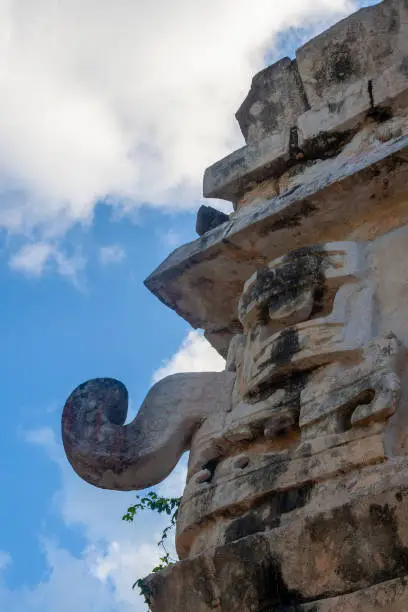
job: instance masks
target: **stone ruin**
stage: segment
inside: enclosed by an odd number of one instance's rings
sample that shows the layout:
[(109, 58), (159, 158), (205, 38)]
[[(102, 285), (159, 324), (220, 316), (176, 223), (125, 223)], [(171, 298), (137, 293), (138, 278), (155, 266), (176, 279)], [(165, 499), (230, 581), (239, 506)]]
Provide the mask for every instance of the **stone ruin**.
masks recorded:
[(127, 394), (124, 385), (112, 379), (96, 379), (79, 386), (68, 399), (63, 413), (63, 440), (69, 461), (80, 476), (98, 487), (122, 490), (142, 489), (158, 483), (170, 473), (184, 451), (190, 450), (187, 481), (177, 521), (176, 546), (180, 561), (163, 571), (145, 578), (153, 612), (370, 611), (405, 612), (408, 608), (408, 0), (384, 0), (379, 4), (359, 11), (299, 48), (293, 61), (287, 57), (257, 74), (236, 116), (247, 144), (205, 170), (204, 196), (233, 201), (234, 211), (228, 218), (208, 208), (201, 209), (197, 225), (200, 238), (175, 250), (145, 282), (158, 298), (196, 328), (203, 328), (208, 341), (227, 359), (224, 372), (179, 374), (164, 379), (150, 390), (135, 420), (126, 426)]

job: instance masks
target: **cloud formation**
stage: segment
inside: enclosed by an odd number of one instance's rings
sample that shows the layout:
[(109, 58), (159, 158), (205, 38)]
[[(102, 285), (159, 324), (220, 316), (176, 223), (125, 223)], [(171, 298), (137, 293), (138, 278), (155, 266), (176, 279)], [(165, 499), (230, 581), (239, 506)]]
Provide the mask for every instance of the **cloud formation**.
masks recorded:
[(200, 331), (196, 330), (189, 332), (177, 352), (158, 369), (154, 373), (152, 378), (153, 382), (157, 382), (166, 376), (180, 372), (220, 371), (225, 368), (225, 361), (203, 336)]
[(27, 277), (39, 277), (46, 269), (50, 268), (55, 270), (62, 276), (71, 281), (74, 285), (78, 287), (78, 274), (82, 271), (85, 266), (85, 259), (79, 255), (68, 255), (60, 249), (57, 245), (47, 242), (39, 241), (41, 242), (31, 242), (24, 245), (10, 257), (9, 264), (11, 269), (17, 271), (24, 273)]
[(109, 245), (101, 247), (99, 251), (99, 256), (101, 263), (105, 265), (108, 264), (118, 263), (122, 262), (125, 258), (126, 254), (122, 246), (115, 244), (111, 244), (113, 245)]
[(0, 227), (12, 232), (29, 233), (36, 229), (49, 237), (63, 232), (75, 222), (92, 220), (95, 203), (102, 199), (126, 209), (146, 204), (164, 208), (180, 209), (196, 206), (201, 193), (201, 179), (205, 167), (242, 143), (233, 115), (248, 90), (252, 74), (263, 67), (265, 51), (273, 46), (276, 34), (289, 26), (326, 25), (353, 9), (352, 0), (288, 0), (280, 4), (269, 0), (209, 0), (203, 3), (184, 0), (118, 0), (112, 3), (105, 0), (38, 0), (0, 0), (0, 76), (2, 87), (0, 100)]
[[(60, 516), (66, 526), (82, 532), (87, 543), (82, 551), (72, 551), (59, 544), (50, 533), (43, 534), (39, 541), (47, 570), (42, 580), (36, 585), (13, 590), (8, 588), (5, 580), (7, 567), (13, 562), (7, 551), (0, 551), (0, 609), (16, 612), (87, 612), (94, 609), (100, 612), (145, 612), (146, 607), (137, 590), (131, 590), (136, 579), (147, 575), (158, 562), (160, 552), (157, 547), (160, 532), (164, 525), (164, 519), (148, 514), (138, 516), (134, 525), (123, 522), (121, 518), (128, 506), (135, 501), (135, 493), (123, 494), (97, 489), (83, 482), (75, 475), (64, 454), (61, 444), (57, 442), (54, 432), (46, 426), (26, 433), (26, 441), (46, 453), (49, 459), (60, 468), (61, 485), (54, 495), (52, 503), (56, 516)], [(167, 485), (175, 495), (180, 495), (183, 487), (181, 476), (186, 470), (181, 464), (169, 479)]]

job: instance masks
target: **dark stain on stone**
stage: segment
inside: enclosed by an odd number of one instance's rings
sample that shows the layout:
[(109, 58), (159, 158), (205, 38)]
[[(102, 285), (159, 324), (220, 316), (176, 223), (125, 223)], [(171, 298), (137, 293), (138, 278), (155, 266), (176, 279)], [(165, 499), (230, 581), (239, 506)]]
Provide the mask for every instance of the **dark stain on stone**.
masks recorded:
[(263, 505), (267, 512), (265, 517), (261, 510), (251, 512), (235, 520), (230, 524), (225, 533), (225, 544), (256, 533), (267, 530), (277, 528), (280, 524), (281, 515), (293, 511), (306, 505), (314, 485), (310, 483), (299, 487), (288, 490), (275, 492), (267, 496)]
[(282, 105), (278, 103), (274, 103), (272, 100), (268, 100), (265, 104), (261, 112), (258, 116), (263, 128), (267, 133), (271, 133), (278, 128), (278, 120), (282, 112)]
[(342, 100), (338, 102), (329, 102), (328, 105), (329, 112), (334, 113), (340, 113), (342, 110), (344, 106), (344, 100)]
[(193, 586), (193, 592), (196, 593), (199, 600), (205, 602), (207, 605), (212, 607), (211, 605), (215, 598), (213, 582), (210, 576), (206, 575), (206, 571), (199, 571), (195, 573), (195, 574), (192, 586)]
[(341, 552), (336, 571), (347, 584), (354, 587), (358, 585), (369, 585), (398, 577), (408, 573), (408, 549), (402, 545), (399, 539), (396, 509), (388, 504), (371, 504), (368, 512), (364, 517), (359, 513), (355, 515), (349, 505), (334, 509), (329, 516), (321, 515), (306, 521), (306, 530), (312, 542), (328, 545)]
[(370, 107), (373, 108), (374, 108), (374, 103), (373, 86), (373, 82), (371, 78), (368, 82), (368, 86), (367, 87), (370, 103)]
[(391, 12), (389, 26), (388, 30), (390, 34), (397, 34), (400, 28), (400, 19), (398, 11), (394, 8)]
[[(300, 155), (303, 158), (304, 155), (302, 151), (299, 146), (299, 139), (298, 130), (296, 126), (295, 126), (290, 129), (289, 142), (289, 157), (292, 159), (298, 159)], [(287, 191), (286, 194), (287, 196)]]
[(391, 119), (394, 116), (390, 107), (380, 106), (376, 106), (372, 108), (369, 111), (366, 116), (372, 119), (378, 123), (383, 123)]
[(295, 58), (292, 62), (293, 75), (299, 91), (303, 99), (305, 111), (310, 110), (311, 106), (309, 101), (307, 95), (302, 79), (300, 75), (298, 64)]
[(329, 75), (333, 81), (342, 82), (349, 80), (351, 76), (357, 72), (355, 63), (354, 63), (351, 55), (348, 48), (343, 48), (335, 53), (333, 59), (329, 65)]
[(344, 30), (344, 39), (335, 41), (330, 36), (321, 50), (322, 60), (318, 68), (313, 75), (316, 80), (315, 88), (319, 96), (323, 94), (326, 88), (331, 85), (360, 78), (366, 69), (358, 60), (358, 56), (354, 50), (356, 43), (365, 38), (366, 36), (363, 24), (358, 21), (349, 22), (346, 32)]
[(264, 521), (253, 512), (246, 515), (235, 520), (230, 524), (225, 533), (225, 543), (231, 542), (255, 533), (264, 531), (267, 527)]
[[(307, 161), (315, 161), (333, 158), (339, 154), (346, 144), (348, 144), (358, 130), (358, 126), (353, 129), (345, 130), (341, 132), (320, 132), (316, 137), (305, 143), (303, 150), (303, 152)], [(335, 106), (340, 110), (337, 105)]]
[(321, 278), (319, 283), (315, 286), (314, 291), (314, 296), (313, 294), (314, 301), (312, 311), (310, 317), (310, 319), (317, 317), (319, 314), (323, 313), (324, 309), (324, 305), (325, 289), (324, 283)]
[[(280, 377), (279, 384), (280, 388), (285, 390), (285, 397), (284, 401), (285, 405), (291, 405), (298, 418), (300, 411), (300, 393), (307, 383), (310, 373), (309, 371), (303, 371), (299, 372), (294, 372)], [(256, 403), (267, 400), (277, 389), (277, 383), (275, 377), (273, 380), (262, 383), (254, 390), (247, 394), (245, 398), (248, 403)]]
[(315, 292), (320, 287), (317, 292), (318, 302), (322, 299), (324, 280), (324, 270), (327, 260), (321, 247), (317, 245), (312, 247), (303, 247), (291, 252), (285, 256), (280, 264), (273, 268), (266, 267), (257, 271), (257, 280), (243, 296), (240, 305), (242, 316), (251, 304), (255, 303), (261, 305), (260, 319), (266, 321), (270, 310), (277, 310), (285, 304), (290, 303), (299, 298), (304, 291), (312, 288)]
[(400, 64), (399, 69), (401, 73), (408, 77), (408, 54), (406, 57), (405, 55)]
[(289, 327), (281, 332), (275, 340), (271, 349), (268, 361), (261, 366), (265, 367), (271, 363), (274, 363), (278, 365), (282, 365), (291, 361), (293, 357), (300, 349), (298, 334), (296, 327)]
[(367, 88), (370, 101), (370, 109), (368, 113), (367, 112), (367, 117), (372, 119), (378, 123), (382, 123), (387, 121), (392, 118), (393, 114), (390, 107), (382, 106), (376, 106), (375, 101), (373, 81), (370, 79), (368, 82)]
[[(260, 237), (264, 237), (270, 234), (270, 233), (284, 229), (288, 229), (300, 226), (305, 218), (318, 211), (317, 207), (306, 199), (305, 199), (296, 211), (291, 211), (280, 215), (278, 219), (273, 222), (269, 225), (262, 227), (259, 232)], [(284, 199), (287, 195), (286, 193), (282, 195)]]
[(295, 604), (302, 602), (301, 593), (288, 587), (283, 577), (280, 559), (269, 552), (267, 542), (260, 538), (252, 536), (251, 538), (244, 538), (235, 542), (219, 548), (215, 553), (214, 560), (215, 569), (221, 588), (221, 608), (227, 610), (237, 610), (241, 609), (263, 611), (270, 609), (279, 610), (279, 606)]

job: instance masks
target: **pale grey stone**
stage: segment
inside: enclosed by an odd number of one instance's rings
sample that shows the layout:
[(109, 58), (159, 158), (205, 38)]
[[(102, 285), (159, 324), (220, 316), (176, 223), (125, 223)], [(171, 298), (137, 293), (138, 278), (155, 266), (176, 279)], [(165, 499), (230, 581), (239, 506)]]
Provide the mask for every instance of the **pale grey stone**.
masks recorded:
[(285, 169), (290, 156), (290, 138), (291, 132), (289, 128), (285, 128), (265, 136), (257, 142), (243, 147), (206, 169), (204, 174), (203, 191), (204, 197), (226, 199), (234, 202), (252, 185), (268, 177), (281, 174)]
[(385, 0), (375, 6), (364, 8), (336, 24), (325, 32), (308, 42), (297, 51), (296, 55), (299, 71), (310, 105), (317, 108), (333, 103), (339, 102), (339, 97), (346, 97), (348, 87), (364, 78), (368, 87), (369, 80), (395, 64), (400, 63), (408, 56), (408, 10), (405, 0)]
[(237, 112), (236, 117), (247, 144), (255, 144), (271, 134), (295, 126), (298, 116), (308, 109), (307, 99), (298, 73), (296, 61), (285, 58), (261, 71), (253, 77), (249, 93)]

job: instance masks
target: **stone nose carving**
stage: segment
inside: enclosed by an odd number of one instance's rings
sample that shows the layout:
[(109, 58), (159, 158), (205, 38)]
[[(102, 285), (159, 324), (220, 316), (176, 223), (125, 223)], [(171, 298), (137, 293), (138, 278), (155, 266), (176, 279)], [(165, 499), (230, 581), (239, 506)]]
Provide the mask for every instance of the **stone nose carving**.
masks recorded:
[(117, 380), (109, 378), (94, 379), (80, 385), (72, 393), (65, 404), (62, 420), (62, 437), (67, 456), (76, 473), (88, 482), (101, 488), (120, 490), (134, 490), (146, 488), (160, 482), (172, 471), (182, 454), (189, 449), (192, 437), (197, 428), (211, 415), (228, 410), (235, 377), (234, 373), (226, 371), (209, 373), (186, 373), (169, 376), (155, 384), (147, 395), (136, 417), (131, 423), (124, 425), (128, 408), (128, 394), (125, 386)]

